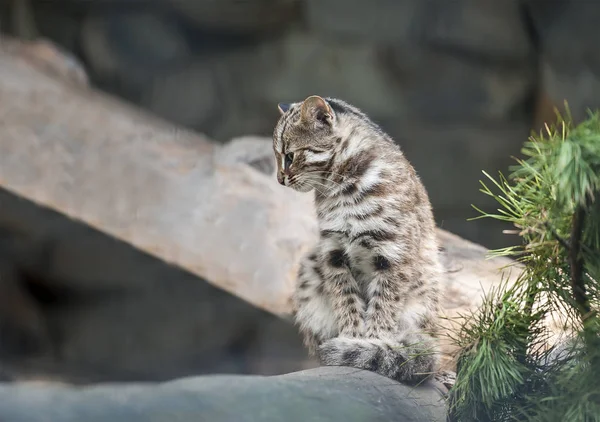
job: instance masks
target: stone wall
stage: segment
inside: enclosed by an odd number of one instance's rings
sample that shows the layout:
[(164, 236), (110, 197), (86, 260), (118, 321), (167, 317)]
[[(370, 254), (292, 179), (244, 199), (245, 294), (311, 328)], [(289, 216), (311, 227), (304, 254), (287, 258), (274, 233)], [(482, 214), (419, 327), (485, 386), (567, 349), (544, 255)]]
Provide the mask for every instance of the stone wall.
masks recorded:
[(506, 170), (531, 130), (552, 117), (552, 107), (567, 98), (577, 118), (598, 104), (600, 55), (593, 41), (600, 35), (595, 23), (600, 16), (600, 3), (587, 1), (497, 0), (269, 0), (172, 0), (138, 1), (26, 0), (18, 2), (3, 1), (2, 29), (26, 38), (49, 37), (82, 58), (95, 84), (176, 123), (198, 130), (219, 141), (246, 134), (269, 135), (277, 117), (275, 103), (301, 99), (314, 93), (341, 97), (363, 108), (398, 140), (418, 169), (430, 192), (440, 226), (492, 248), (516, 241), (500, 233), (503, 226), (491, 221), (466, 222), (475, 214), (470, 205), (493, 207), (478, 190), (481, 171)]

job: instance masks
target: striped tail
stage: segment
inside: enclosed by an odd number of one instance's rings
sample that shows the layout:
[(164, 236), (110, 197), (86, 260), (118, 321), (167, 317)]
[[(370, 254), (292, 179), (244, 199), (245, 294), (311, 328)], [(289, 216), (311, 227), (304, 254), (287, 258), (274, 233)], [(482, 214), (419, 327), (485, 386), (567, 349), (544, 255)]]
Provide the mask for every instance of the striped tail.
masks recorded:
[(436, 342), (432, 337), (425, 335), (416, 335), (395, 340), (387, 340), (337, 337), (324, 341), (319, 348), (319, 357), (322, 365), (329, 366), (346, 366), (371, 371), (400, 382), (411, 383), (417, 383), (426, 380), (437, 370), (439, 355)]

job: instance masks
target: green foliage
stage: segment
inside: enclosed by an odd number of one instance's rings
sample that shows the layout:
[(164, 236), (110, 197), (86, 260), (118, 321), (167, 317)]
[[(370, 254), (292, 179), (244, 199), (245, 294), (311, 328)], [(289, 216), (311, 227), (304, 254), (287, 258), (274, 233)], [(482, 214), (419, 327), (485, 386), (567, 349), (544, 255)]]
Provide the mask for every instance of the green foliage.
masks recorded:
[[(488, 293), (481, 307), (466, 318), (454, 340), (460, 348), (457, 364), (457, 379), (451, 393), (451, 418), (456, 421), (600, 421), (600, 324), (596, 315), (600, 299), (600, 114), (591, 112), (587, 120), (575, 127), (568, 112), (566, 118), (559, 115), (556, 125), (546, 127), (546, 132), (531, 137), (522, 150), (523, 155), (508, 177), (500, 173), (497, 179), (484, 172), (488, 182), (481, 182), (483, 193), (493, 198), (500, 206), (493, 214), (476, 208), (481, 215), (475, 218), (492, 218), (512, 223), (521, 239), (521, 245), (490, 251), (491, 256), (510, 256), (523, 265), (523, 270), (513, 283), (506, 281), (497, 289)], [(545, 317), (556, 311), (565, 316), (567, 326), (573, 334), (563, 346), (562, 357), (558, 348), (547, 348), (548, 330)]]

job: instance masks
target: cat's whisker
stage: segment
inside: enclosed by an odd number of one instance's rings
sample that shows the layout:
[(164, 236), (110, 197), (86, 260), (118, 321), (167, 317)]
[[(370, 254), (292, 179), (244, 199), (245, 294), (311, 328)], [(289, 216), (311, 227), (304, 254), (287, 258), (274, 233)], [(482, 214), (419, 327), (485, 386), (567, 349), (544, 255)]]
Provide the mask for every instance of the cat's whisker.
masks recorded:
[[(335, 185), (337, 187), (342, 187), (342, 184), (333, 180), (327, 179), (327, 183), (331, 183)], [(306, 172), (305, 175), (307, 175), (307, 176), (316, 174), (316, 172)], [(323, 176), (319, 176), (317, 177), (321, 177)], [(325, 183), (323, 182), (322, 182), (320, 183)]]
[(324, 196), (331, 192), (324, 191), (326, 192), (324, 192), (316, 186), (327, 188), (326, 186), (320, 186), (315, 183), (317, 183), (315, 180), (307, 179), (303, 181), (303, 183), (305, 183), (315, 190), (320, 194)]
[(306, 185), (313, 189), (317, 191), (322, 195), (327, 194), (309, 182), (317, 182), (305, 176), (305, 174), (296, 174), (290, 178), (289, 184), (291, 188), (292, 187), (298, 188), (300, 191)]
[(311, 182), (314, 184), (317, 184), (324, 189), (325, 189), (325, 193), (329, 195), (333, 193), (334, 193), (334, 189), (329, 186), (324, 185), (321, 183), (317, 181), (312, 180)]
[[(323, 171), (313, 170), (311, 171), (305, 172), (308, 174), (318, 174), (329, 175), (338, 176), (342, 178), (342, 180), (346, 178), (347, 177), (339, 173), (328, 171)], [(328, 180), (334, 183), (339, 183), (332, 180)]]
[(310, 178), (307, 177), (305, 180), (309, 181), (313, 184), (317, 184), (321, 187), (325, 189), (327, 193), (331, 193), (333, 192), (333, 188), (327, 185), (320, 181)]
[(307, 182), (307, 186), (308, 185), (313, 189), (319, 193), (320, 195), (325, 196), (326, 196), (326, 193), (325, 193), (321, 190), (315, 185)]

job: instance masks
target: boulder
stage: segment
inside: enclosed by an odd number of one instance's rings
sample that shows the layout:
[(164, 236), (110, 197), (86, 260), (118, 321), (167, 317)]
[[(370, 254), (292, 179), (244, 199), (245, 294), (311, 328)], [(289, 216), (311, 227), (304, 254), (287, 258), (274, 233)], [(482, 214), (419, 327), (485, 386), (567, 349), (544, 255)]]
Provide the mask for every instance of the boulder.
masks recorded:
[(0, 189), (0, 368), (16, 380), (37, 379), (56, 379), (74, 383), (90, 383), (108, 381), (168, 380), (175, 377), (210, 373), (275, 374), (313, 367), (317, 364), (308, 358), (295, 328), (286, 321), (214, 286), (202, 278), (134, 249), (129, 245), (6, 191)]
[(316, 369), (272, 377), (245, 376), (217, 376), (186, 378), (159, 384), (109, 384), (78, 388), (63, 385), (45, 384), (0, 384), (0, 419), (4, 422), (73, 422), (86, 421), (139, 422), (151, 420), (156, 422), (187, 421), (191, 420), (221, 422), (242, 420), (246, 422), (300, 422), (316, 420), (324, 422), (385, 422), (392, 421), (415, 422), (445, 422), (445, 404), (438, 387), (430, 383), (416, 388), (397, 383), (369, 372), (340, 367)]
[(55, 78), (71, 83), (87, 86), (89, 82), (88, 74), (80, 61), (72, 54), (68, 51), (58, 46), (54, 43), (44, 38), (39, 38), (34, 41), (24, 43), (20, 41), (9, 39), (0, 39), (0, 43), (3, 50), (10, 53), (24, 58), (30, 61), (35, 65), (37, 69)]

